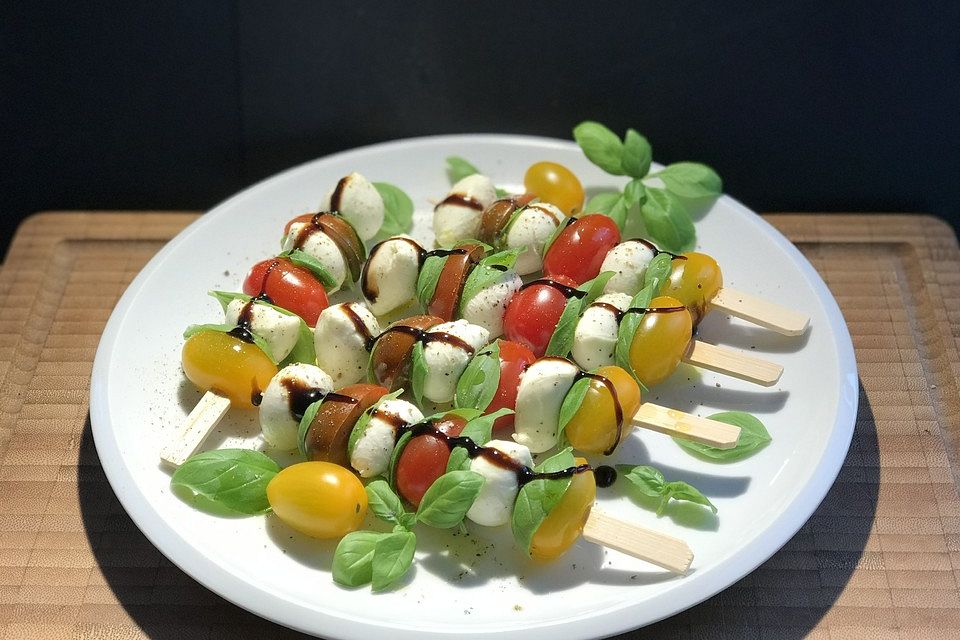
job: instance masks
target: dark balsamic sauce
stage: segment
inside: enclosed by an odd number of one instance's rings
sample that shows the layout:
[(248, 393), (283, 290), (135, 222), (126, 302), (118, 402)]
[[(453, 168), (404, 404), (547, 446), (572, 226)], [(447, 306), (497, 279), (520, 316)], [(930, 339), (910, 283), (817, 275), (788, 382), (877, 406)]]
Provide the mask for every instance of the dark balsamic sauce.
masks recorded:
[(594, 474), (597, 486), (601, 488), (606, 488), (612, 486), (615, 482), (617, 478), (617, 473), (614, 467), (604, 465), (594, 468)]
[(236, 327), (227, 333), (232, 336), (246, 343), (253, 344), (254, 340), (251, 329), (253, 308), (256, 298), (252, 298), (246, 302), (239, 312)]
[(323, 216), (332, 214), (328, 212), (320, 212), (313, 215), (309, 222), (305, 223), (296, 236), (291, 249), (301, 249), (311, 237), (317, 233), (322, 233), (326, 230), (322, 221)]
[(662, 250), (657, 247), (650, 241), (642, 238), (634, 238), (628, 241), (640, 243), (652, 251), (655, 256), (662, 254), (670, 255), (672, 259), (687, 260), (686, 256), (679, 255), (668, 251)]
[(369, 352), (377, 340), (391, 332), (403, 333), (412, 337), (417, 341), (423, 342), (425, 345), (432, 342), (438, 342), (446, 344), (462, 349), (470, 355), (474, 353), (473, 347), (468, 343), (462, 339), (452, 334), (445, 332), (434, 332), (407, 325), (398, 324), (387, 328), (377, 336), (368, 338), (366, 346)]
[(587, 295), (587, 292), (565, 285), (550, 278), (542, 278), (526, 283), (520, 287), (520, 291), (532, 286), (539, 285), (548, 286), (553, 288), (563, 294), (565, 298), (569, 299), (575, 297), (579, 299)]
[(449, 195), (436, 205), (434, 209), (436, 211), (441, 206), (447, 204), (463, 206), (479, 211), (483, 211), (484, 207), (481, 202), (463, 194), (455, 193)]
[(368, 351), (371, 350), (373, 343), (376, 339), (364, 321), (354, 309), (352, 304), (346, 304), (341, 307), (353, 325), (356, 332), (363, 338), (365, 347)]
[(331, 195), (330, 202), (330, 207), (331, 211), (340, 211), (342, 196), (345, 188), (349, 182), (349, 175), (340, 179)]
[(325, 395), (320, 389), (306, 384), (303, 380), (294, 378), (282, 377), (281, 384), (288, 392), (290, 414), (298, 420), (302, 419), (305, 412), (310, 405), (320, 400), (324, 400)]

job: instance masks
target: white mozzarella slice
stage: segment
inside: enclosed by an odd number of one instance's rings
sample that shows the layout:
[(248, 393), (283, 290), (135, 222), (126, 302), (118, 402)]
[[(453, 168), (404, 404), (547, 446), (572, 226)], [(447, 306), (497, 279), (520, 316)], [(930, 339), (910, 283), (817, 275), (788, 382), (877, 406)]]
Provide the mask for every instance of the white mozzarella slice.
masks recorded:
[(373, 248), (362, 272), (361, 281), (363, 293), (371, 310), (376, 316), (381, 317), (404, 308), (416, 298), (416, 287), (424, 248), (407, 236), (399, 236), (385, 240)]
[[(248, 329), (264, 339), (274, 359), (279, 362), (286, 358), (294, 348), (299, 337), (300, 325), (300, 320), (298, 316), (285, 314), (269, 306), (254, 302), (250, 308)], [(235, 299), (227, 305), (224, 321), (228, 324), (236, 324), (244, 308), (248, 303), (239, 299)]]
[(545, 244), (565, 217), (562, 211), (554, 205), (547, 203), (534, 203), (523, 209), (507, 230), (506, 239), (507, 248), (524, 248), (514, 268), (521, 276), (538, 271), (542, 268), (543, 248)]
[(546, 451), (555, 446), (559, 440), (557, 435), (560, 410), (563, 400), (575, 381), (580, 369), (571, 362), (561, 358), (548, 357), (537, 360), (527, 368), (520, 380), (516, 401), (513, 440), (526, 446), (534, 453)]
[[(510, 521), (519, 490), (518, 476), (513, 470), (504, 468), (488, 461), (482, 455), (471, 459), (470, 469), (484, 477), (484, 483), (479, 494), (466, 515), (471, 521), (484, 526), (501, 526)], [(533, 467), (533, 460), (529, 449), (518, 443), (500, 440), (491, 440), (485, 446), (494, 448), (506, 454), (521, 465)]]
[(259, 409), (259, 420), (264, 439), (272, 446), (283, 451), (291, 451), (298, 447), (298, 431), (300, 418), (295, 415), (295, 410), (303, 410), (307, 407), (295, 407), (298, 394), (302, 395), (305, 390), (315, 389), (320, 395), (331, 392), (334, 387), (333, 381), (327, 373), (312, 364), (294, 363), (283, 368), (271, 380), (264, 392)]
[[(325, 197), (320, 209), (327, 211), (337, 211), (352, 225), (362, 240), (366, 241), (374, 237), (382, 226), (384, 220), (385, 208), (383, 200), (375, 186), (360, 173), (354, 172), (343, 178), (337, 184)], [(337, 202), (331, 202), (331, 198), (339, 191)]]
[(375, 316), (361, 303), (341, 303), (327, 308), (319, 315), (314, 333), (314, 342), (318, 365), (332, 377), (337, 387), (355, 383), (364, 378), (369, 357), (368, 346), (368, 338), (377, 336), (380, 332), (380, 326)]
[(512, 297), (521, 287), (523, 283), (519, 275), (511, 269), (503, 272), (499, 280), (490, 286), (483, 289), (462, 305), (461, 314), (464, 319), (471, 323), (485, 328), (489, 333), (490, 340), (503, 334), (503, 318), (506, 307)]
[[(327, 292), (332, 294), (342, 287), (348, 275), (348, 266), (345, 258), (335, 242), (325, 233), (319, 230), (310, 234), (299, 249), (316, 259), (324, 266), (336, 282), (336, 286)], [(288, 251), (293, 249), (299, 233), (307, 223), (296, 223), (291, 226), (289, 233), (282, 240), (282, 250)]]
[(655, 252), (643, 243), (636, 240), (628, 240), (617, 245), (608, 252), (601, 266), (600, 272), (612, 271), (616, 274), (606, 283), (604, 293), (624, 293), (632, 297), (642, 289), (647, 266), (655, 256)]
[(358, 472), (361, 477), (368, 478), (384, 474), (388, 469), (397, 439), (396, 424), (412, 424), (423, 420), (424, 416), (416, 406), (404, 400), (393, 399), (384, 401), (375, 409), (366, 427), (356, 442), (351, 453), (350, 464)]
[[(437, 246), (449, 247), (461, 240), (476, 238), (483, 212), (496, 198), (496, 189), (491, 179), (481, 174), (473, 174), (462, 179), (453, 186), (444, 200), (434, 209), (433, 226)], [(472, 206), (446, 201), (454, 196), (460, 196), (476, 204)]]
[(587, 308), (579, 320), (575, 330), (572, 352), (573, 358), (580, 367), (588, 371), (598, 367), (613, 364), (615, 360), (614, 354), (618, 337), (619, 323), (618, 314), (602, 305), (610, 305), (622, 312), (629, 308), (631, 296), (623, 293), (604, 294)]
[(458, 345), (449, 343), (441, 339), (425, 339), (423, 355), (427, 372), (424, 383), (423, 396), (432, 402), (441, 403), (452, 402), (457, 382), (474, 353), (489, 342), (490, 333), (484, 328), (461, 319), (456, 321), (443, 323), (428, 329), (427, 333), (445, 333), (458, 338), (472, 347), (472, 351), (468, 351)]

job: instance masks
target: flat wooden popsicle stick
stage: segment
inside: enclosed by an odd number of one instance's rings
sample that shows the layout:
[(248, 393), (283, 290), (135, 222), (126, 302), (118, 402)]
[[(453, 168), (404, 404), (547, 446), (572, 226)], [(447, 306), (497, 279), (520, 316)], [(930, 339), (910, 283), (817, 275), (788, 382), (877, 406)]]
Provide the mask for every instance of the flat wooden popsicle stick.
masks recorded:
[(750, 356), (741, 352), (694, 340), (682, 360), (693, 365), (767, 387), (774, 385), (780, 378), (783, 372), (783, 366)]
[(229, 399), (213, 391), (207, 391), (187, 417), (176, 436), (165, 445), (160, 453), (161, 460), (170, 465), (179, 466), (185, 462), (201, 445), (214, 428), (222, 419), (229, 409), (231, 404)]
[(605, 547), (613, 549), (650, 563), (677, 574), (685, 574), (691, 565), (694, 556), (692, 551), (685, 541), (659, 532), (614, 518), (593, 507), (590, 512), (582, 532), (582, 537), (586, 540)]
[(714, 308), (762, 327), (787, 336), (795, 336), (802, 335), (808, 328), (810, 318), (793, 310), (752, 295), (728, 288), (721, 288), (711, 301), (710, 306)]
[(736, 446), (741, 431), (740, 427), (701, 417), (647, 402), (642, 404), (630, 423), (635, 427), (647, 429), (673, 437), (700, 443), (720, 449), (728, 449)]

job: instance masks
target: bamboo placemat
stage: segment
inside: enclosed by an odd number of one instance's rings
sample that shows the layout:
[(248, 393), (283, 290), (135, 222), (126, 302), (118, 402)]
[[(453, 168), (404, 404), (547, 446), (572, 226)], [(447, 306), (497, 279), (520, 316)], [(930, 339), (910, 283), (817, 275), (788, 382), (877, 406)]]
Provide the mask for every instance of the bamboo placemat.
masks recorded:
[[(813, 517), (780, 552), (739, 583), (693, 609), (625, 637), (732, 638), (960, 638), (960, 498), (957, 487), (960, 416), (960, 254), (953, 231), (938, 219), (910, 215), (780, 215), (766, 217), (798, 245), (826, 280), (842, 308), (854, 339), (861, 376), (860, 409), (853, 444), (839, 479)], [(14, 237), (0, 280), (0, 640), (54, 638), (287, 638), (297, 634), (245, 612), (203, 588), (165, 559), (144, 537), (121, 508), (100, 467), (90, 431), (88, 412), (89, 375), (100, 333), (119, 295), (148, 259), (196, 215), (184, 213), (61, 213), (44, 213), (26, 221)]]

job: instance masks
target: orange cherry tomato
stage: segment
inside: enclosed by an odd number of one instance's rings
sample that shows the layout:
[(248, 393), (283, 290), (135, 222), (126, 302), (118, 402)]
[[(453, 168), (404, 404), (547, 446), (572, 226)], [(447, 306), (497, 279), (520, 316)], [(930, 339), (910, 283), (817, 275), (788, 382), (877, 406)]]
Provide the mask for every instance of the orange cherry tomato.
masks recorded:
[(185, 343), (182, 350), (182, 366), (186, 377), (202, 391), (214, 390), (228, 397), (234, 407), (250, 409), (259, 403), (261, 394), (278, 370), (276, 366), (260, 348), (226, 333), (215, 331), (202, 331), (190, 337)]
[(271, 480), (267, 487), (267, 497), (274, 514), (282, 521), (293, 529), (312, 537), (324, 539), (339, 538), (359, 527), (366, 515), (368, 500), (363, 484), (349, 469), (329, 462), (311, 461), (293, 465), (284, 469)]

